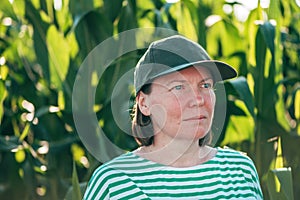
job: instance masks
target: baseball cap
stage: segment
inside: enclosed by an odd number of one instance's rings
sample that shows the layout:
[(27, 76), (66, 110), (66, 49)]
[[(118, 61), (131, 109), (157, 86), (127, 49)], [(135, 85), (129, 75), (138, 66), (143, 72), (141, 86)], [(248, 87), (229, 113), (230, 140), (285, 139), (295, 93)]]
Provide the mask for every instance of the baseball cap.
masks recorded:
[(237, 73), (235, 69), (231, 66), (221, 61), (211, 59), (203, 47), (197, 43), (187, 38), (180, 35), (174, 35), (169, 37), (152, 42), (144, 54), (140, 59), (137, 64), (135, 68), (134, 77), (134, 83), (135, 89), (137, 94), (144, 85), (152, 82), (155, 78), (177, 71), (179, 71), (192, 66), (196, 66), (207, 67), (210, 71), (213, 76), (215, 82), (216, 82), (236, 77)]

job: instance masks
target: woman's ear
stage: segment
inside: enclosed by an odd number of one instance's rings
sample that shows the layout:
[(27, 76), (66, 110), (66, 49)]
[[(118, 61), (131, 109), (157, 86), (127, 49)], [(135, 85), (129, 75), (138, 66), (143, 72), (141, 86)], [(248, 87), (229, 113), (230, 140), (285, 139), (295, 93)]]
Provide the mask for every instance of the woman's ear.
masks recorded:
[(137, 105), (142, 113), (142, 114), (146, 116), (150, 116), (150, 112), (149, 99), (149, 95), (146, 94), (140, 91), (136, 98)]

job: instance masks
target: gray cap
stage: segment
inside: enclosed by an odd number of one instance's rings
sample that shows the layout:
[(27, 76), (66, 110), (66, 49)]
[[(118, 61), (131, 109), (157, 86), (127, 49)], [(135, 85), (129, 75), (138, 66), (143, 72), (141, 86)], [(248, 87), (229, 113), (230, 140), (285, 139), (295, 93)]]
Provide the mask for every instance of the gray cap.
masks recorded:
[(207, 53), (199, 44), (179, 35), (174, 35), (151, 43), (149, 47), (145, 53), (141, 58), (137, 64), (135, 68), (134, 77), (134, 85), (137, 94), (145, 84), (151, 83), (154, 79), (158, 77), (172, 72), (181, 70), (187, 68), (191, 66), (196, 66), (207, 67), (211, 72), (214, 77), (214, 81), (220, 81), (236, 77), (237, 73), (235, 69), (229, 65), (223, 62), (215, 60), (211, 60)]

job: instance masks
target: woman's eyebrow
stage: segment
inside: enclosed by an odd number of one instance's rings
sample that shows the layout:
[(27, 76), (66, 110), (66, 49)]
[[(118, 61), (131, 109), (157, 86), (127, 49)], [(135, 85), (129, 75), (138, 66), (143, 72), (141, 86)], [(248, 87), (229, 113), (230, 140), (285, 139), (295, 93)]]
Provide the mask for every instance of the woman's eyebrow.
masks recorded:
[(203, 82), (209, 80), (213, 80), (213, 78), (212, 77), (208, 77), (203, 79), (199, 82)]
[[(168, 86), (174, 83), (184, 83), (189, 82), (187, 80), (183, 79), (184, 80), (178, 79), (173, 79), (175, 80), (171, 80), (171, 81), (166, 83), (166, 86)], [(208, 80), (213, 80), (213, 78), (211, 77), (208, 77), (204, 78), (198, 82), (204, 82)]]
[(188, 81), (184, 79), (180, 80), (181, 79), (175, 79), (173, 80), (172, 80), (166, 83), (166, 85), (170, 85), (170, 84), (179, 82), (180, 83), (184, 83)]
[(166, 83), (166, 86), (168, 86), (174, 83), (185, 83), (188, 81), (184, 80), (180, 80), (174, 79), (176, 80), (171, 80), (171, 81)]

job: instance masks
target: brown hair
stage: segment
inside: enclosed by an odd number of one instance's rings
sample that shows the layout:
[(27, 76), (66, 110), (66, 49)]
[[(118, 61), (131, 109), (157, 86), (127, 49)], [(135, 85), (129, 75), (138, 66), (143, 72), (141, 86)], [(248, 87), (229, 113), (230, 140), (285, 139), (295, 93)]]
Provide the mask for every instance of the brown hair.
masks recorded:
[[(137, 102), (136, 101), (134, 107), (133, 105), (132, 120), (132, 132), (135, 139), (140, 146), (148, 146), (154, 143), (154, 132), (151, 119), (150, 116), (145, 116), (140, 110)], [(199, 146), (203, 146), (210, 143), (212, 139), (212, 138), (211, 130), (206, 136), (200, 139), (199, 140)], [(141, 91), (146, 94), (150, 94), (151, 92), (151, 83), (145, 85), (141, 88), (139, 92), (141, 92)]]
[[(132, 131), (133, 135), (140, 146), (148, 146), (152, 144), (154, 139), (154, 132), (150, 116), (146, 116), (140, 111), (139, 106), (137, 102), (136, 101), (134, 107), (133, 105), (132, 120)], [(146, 94), (150, 94), (151, 92), (151, 84), (146, 84), (141, 88), (139, 92), (141, 92), (141, 91)]]

